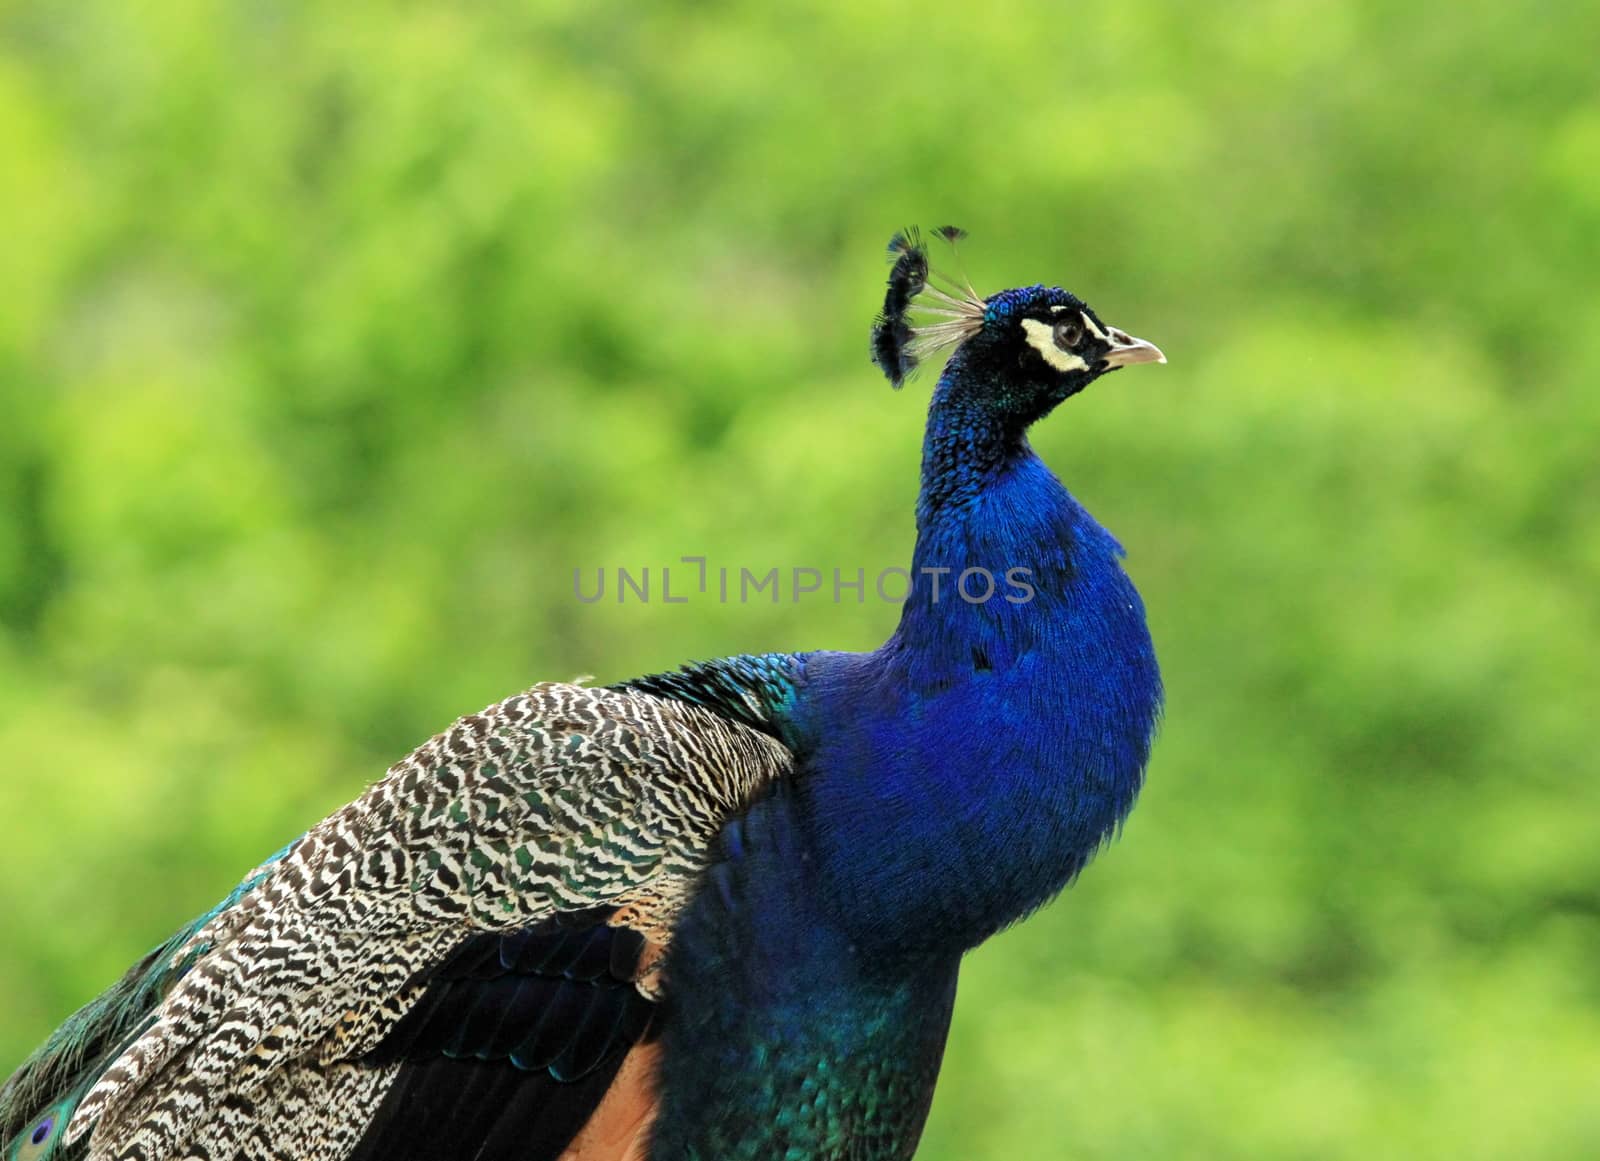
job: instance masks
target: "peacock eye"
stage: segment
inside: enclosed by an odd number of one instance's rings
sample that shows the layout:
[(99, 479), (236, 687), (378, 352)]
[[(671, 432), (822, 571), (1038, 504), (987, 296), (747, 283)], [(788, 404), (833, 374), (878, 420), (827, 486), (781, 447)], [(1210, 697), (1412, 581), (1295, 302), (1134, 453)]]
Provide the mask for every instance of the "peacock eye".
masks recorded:
[(1053, 340), (1057, 347), (1063, 350), (1073, 350), (1081, 341), (1084, 333), (1082, 325), (1075, 321), (1064, 321), (1056, 322), (1054, 329)]

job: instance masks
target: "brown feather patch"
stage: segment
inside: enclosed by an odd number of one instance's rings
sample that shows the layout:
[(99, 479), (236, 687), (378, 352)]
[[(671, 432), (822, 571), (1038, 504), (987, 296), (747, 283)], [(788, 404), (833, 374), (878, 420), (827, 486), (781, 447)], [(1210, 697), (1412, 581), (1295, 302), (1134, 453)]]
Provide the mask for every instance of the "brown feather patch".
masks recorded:
[(558, 1161), (646, 1161), (652, 1125), (659, 1107), (657, 1085), (660, 1057), (660, 1043), (636, 1045), (624, 1060), (612, 1084), (588, 1121), (561, 1155)]

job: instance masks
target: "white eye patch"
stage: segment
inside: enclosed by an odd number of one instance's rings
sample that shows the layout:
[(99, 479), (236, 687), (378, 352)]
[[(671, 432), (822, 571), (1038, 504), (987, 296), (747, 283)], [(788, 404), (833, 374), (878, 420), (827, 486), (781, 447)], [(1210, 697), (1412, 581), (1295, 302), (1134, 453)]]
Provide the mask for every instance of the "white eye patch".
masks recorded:
[(1048, 364), (1059, 371), (1066, 372), (1087, 369), (1087, 362), (1077, 354), (1061, 350), (1054, 342), (1054, 329), (1052, 325), (1035, 319), (1023, 318), (1021, 322), (1027, 343), (1035, 349)]

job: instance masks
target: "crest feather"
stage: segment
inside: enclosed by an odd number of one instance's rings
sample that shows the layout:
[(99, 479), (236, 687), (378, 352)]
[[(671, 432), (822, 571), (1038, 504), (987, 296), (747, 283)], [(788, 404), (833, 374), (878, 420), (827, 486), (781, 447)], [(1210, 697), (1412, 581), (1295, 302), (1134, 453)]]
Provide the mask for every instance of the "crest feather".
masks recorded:
[[(931, 269), (920, 231), (912, 226), (893, 235), (887, 249), (894, 262), (886, 287), (883, 311), (876, 317), (870, 343), (873, 360), (897, 389), (925, 357), (958, 344), (982, 327), (985, 305), (969, 284), (961, 286), (944, 277), (948, 290), (931, 281), (940, 276)], [(940, 226), (931, 232), (952, 246), (967, 233), (956, 226)], [(934, 317), (932, 323), (913, 323), (910, 317), (912, 310)]]

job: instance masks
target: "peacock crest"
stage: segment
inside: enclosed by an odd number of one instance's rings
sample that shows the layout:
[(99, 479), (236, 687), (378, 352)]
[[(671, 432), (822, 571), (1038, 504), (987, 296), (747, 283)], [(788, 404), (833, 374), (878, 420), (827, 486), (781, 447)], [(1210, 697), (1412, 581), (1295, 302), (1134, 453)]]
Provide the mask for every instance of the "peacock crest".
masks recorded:
[[(894, 262), (887, 284), (884, 307), (872, 330), (872, 358), (897, 389), (924, 359), (960, 344), (982, 328), (987, 305), (965, 278), (959, 282), (933, 269), (920, 231), (914, 226), (894, 235), (887, 249)], [(957, 226), (940, 226), (932, 234), (950, 245), (953, 251), (966, 232)], [(924, 321), (913, 321), (913, 311)]]

